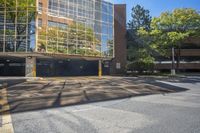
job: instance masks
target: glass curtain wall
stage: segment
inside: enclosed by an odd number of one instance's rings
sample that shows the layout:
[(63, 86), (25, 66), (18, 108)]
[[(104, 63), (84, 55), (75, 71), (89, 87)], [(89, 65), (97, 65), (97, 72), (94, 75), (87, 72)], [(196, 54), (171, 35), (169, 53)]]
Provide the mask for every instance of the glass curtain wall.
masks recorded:
[(38, 5), (39, 16), (38, 19), (38, 34), (37, 51), (39, 52), (56, 53), (60, 53), (72, 55), (92, 56), (105, 57), (113, 57), (113, 49), (114, 45), (113, 38), (113, 4), (100, 0), (48, 0), (48, 3), (46, 7), (44, 5), (46, 4), (39, 2)]
[(36, 4), (35, 0), (0, 0), (0, 52), (30, 52), (34, 51), (35, 47), (35, 22)]

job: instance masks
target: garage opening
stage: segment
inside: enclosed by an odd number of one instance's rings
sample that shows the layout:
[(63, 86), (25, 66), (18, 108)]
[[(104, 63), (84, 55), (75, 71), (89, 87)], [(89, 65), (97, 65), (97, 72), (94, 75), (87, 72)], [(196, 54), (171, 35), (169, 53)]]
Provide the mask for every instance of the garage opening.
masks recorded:
[(25, 76), (25, 58), (11, 57), (0, 57), (0, 76)]
[[(38, 58), (36, 62), (37, 65), (36, 70), (37, 73), (35, 74), (39, 77), (46, 77), (63, 76), (97, 76), (98, 74), (98, 61), (89, 61), (81, 59), (44, 59)], [(109, 74), (109, 68), (107, 64), (104, 66), (103, 64), (103, 74), (105, 75)]]

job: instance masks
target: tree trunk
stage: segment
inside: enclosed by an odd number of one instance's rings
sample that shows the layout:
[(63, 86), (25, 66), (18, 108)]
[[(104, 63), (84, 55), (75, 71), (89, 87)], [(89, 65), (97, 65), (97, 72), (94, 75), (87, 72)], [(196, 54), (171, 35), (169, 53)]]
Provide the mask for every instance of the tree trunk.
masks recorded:
[(172, 64), (171, 75), (175, 75), (176, 71), (175, 73), (175, 64), (174, 51), (174, 45), (172, 48)]
[(179, 70), (180, 66), (180, 59), (181, 49), (180, 44), (179, 42), (177, 53), (177, 72), (180, 72), (180, 68)]

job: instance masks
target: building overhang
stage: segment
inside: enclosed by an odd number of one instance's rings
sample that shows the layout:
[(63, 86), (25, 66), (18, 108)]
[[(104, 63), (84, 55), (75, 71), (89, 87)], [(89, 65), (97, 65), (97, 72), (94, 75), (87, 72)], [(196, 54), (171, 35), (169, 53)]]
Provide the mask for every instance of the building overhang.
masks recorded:
[(90, 61), (91, 59), (91, 61), (100, 60), (108, 61), (114, 59), (110, 57), (91, 56), (87, 56), (77, 55), (68, 55), (64, 54), (52, 53), (46, 53), (30, 52), (26, 53), (22, 52), (12, 53), (14, 52), (5, 52), (1, 53), (0, 51), (0, 57), (20, 57), (18, 58), (22, 57), (20, 58), (31, 57), (43, 58), (56, 59), (81, 59)]

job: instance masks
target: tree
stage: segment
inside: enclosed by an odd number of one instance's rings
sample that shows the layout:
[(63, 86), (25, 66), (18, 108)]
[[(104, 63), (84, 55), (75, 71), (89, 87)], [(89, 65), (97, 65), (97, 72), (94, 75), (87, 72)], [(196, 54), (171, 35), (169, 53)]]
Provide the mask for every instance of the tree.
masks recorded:
[(129, 60), (128, 66), (127, 66), (129, 70), (132, 70), (141, 72), (151, 70), (153, 70), (154, 58), (152, 57), (150, 44), (145, 40), (148, 39), (148, 36), (144, 36), (138, 32), (141, 28), (148, 31), (150, 30), (151, 18), (149, 10), (144, 9), (144, 7), (139, 6), (141, 5), (136, 5), (136, 6), (132, 8), (132, 15), (131, 13), (132, 19), (133, 20), (129, 21), (128, 26), (127, 38), (128, 42), (128, 62)]
[(179, 69), (180, 55), (181, 43), (182, 45), (183, 41), (189, 37), (194, 36), (199, 36), (200, 34), (200, 15), (196, 10), (189, 8), (183, 8), (181, 9), (176, 9), (172, 12), (166, 12), (162, 13), (159, 17), (156, 17), (152, 19), (151, 26), (152, 30), (151, 30), (150, 34), (154, 39), (154, 41), (152, 41), (153, 46), (157, 52), (158, 51), (161, 55), (167, 56), (171, 56), (169, 54), (169, 49), (172, 48), (176, 48), (177, 50), (176, 55), (177, 65), (177, 69)]
[(139, 5), (136, 5), (136, 6), (132, 8), (132, 14), (131, 12), (132, 20), (130, 20), (128, 24), (128, 28), (136, 31), (141, 27), (146, 28), (144, 29), (149, 30), (150, 28), (151, 20), (150, 11), (145, 9)]
[(96, 51), (96, 46), (99, 45), (100, 45), (100, 41), (94, 36), (94, 32), (92, 28), (88, 27), (85, 27), (83, 24), (79, 23), (71, 23), (73, 24), (69, 24), (66, 28), (62, 28), (55, 26), (51, 26), (45, 27), (47, 26), (43, 26), (39, 29), (38, 50), (40, 52), (45, 52), (47, 51), (51, 53), (58, 53), (71, 54), (75, 54), (91, 56), (100, 56), (101, 54), (101, 52), (97, 50)]
[[(6, 16), (6, 22), (10, 25), (6, 24), (11, 28), (7, 28), (5, 32), (6, 32), (7, 38), (13, 41), (14, 39), (16, 42), (16, 51), (21, 51), (22, 49), (21, 45), (24, 45), (24, 40), (29, 39), (29, 37), (32, 34), (35, 32), (31, 31), (31, 21), (35, 18), (36, 10), (36, 1), (34, 0), (22, 0), (18, 1), (14, 0), (0, 0), (0, 12), (3, 13), (7, 13), (2, 17), (5, 18)], [(9, 51), (14, 51), (14, 46), (11, 46), (11, 43), (5, 41), (6, 43), (6, 49)], [(12, 27), (17, 27), (13, 29)], [(27, 34), (29, 35), (28, 37), (27, 35)], [(0, 15), (2, 15), (1, 13)]]

